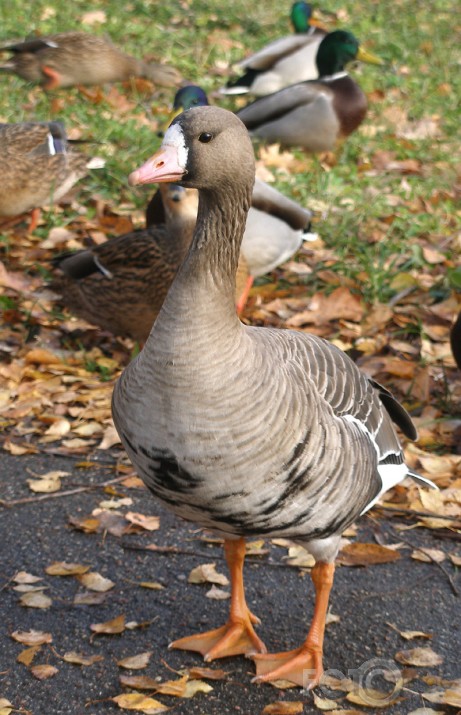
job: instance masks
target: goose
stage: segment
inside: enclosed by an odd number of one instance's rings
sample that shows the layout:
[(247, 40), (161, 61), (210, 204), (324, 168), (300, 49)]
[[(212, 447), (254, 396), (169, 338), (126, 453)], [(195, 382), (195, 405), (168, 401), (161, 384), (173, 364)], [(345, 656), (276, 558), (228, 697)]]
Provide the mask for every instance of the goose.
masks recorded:
[(321, 23), (312, 17), (312, 8), (307, 2), (293, 2), (290, 15), (295, 34), (280, 38), (270, 43), (257, 52), (238, 63), (239, 68), (245, 71), (243, 75), (233, 81), (229, 81), (226, 86), (221, 88), (220, 92), (225, 95), (237, 95), (250, 93), (256, 96), (263, 96), (277, 91), (289, 85), (306, 80), (318, 78), (318, 71), (315, 60), (319, 44), (327, 32)]
[(58, 121), (0, 124), (0, 170), (2, 178), (2, 190), (0, 196), (0, 217), (8, 218), (17, 216), (32, 210), (32, 216), (28, 231), (33, 231), (37, 225), (41, 207), (58, 202), (89, 169), (102, 167), (105, 163), (97, 157), (90, 159), (82, 154), (70, 151), (64, 125)]
[[(170, 647), (200, 652), (207, 661), (243, 653), (255, 659), (257, 683), (282, 679), (313, 688), (322, 676), (322, 655), (326, 613), (342, 531), (373, 504), (381, 493), (414, 472), (406, 465), (393, 420), (411, 440), (417, 435), (409, 415), (388, 391), (363, 374), (346, 354), (325, 340), (309, 333), (242, 325), (233, 304), (235, 273), (254, 184), (255, 164), (251, 141), (241, 120), (225, 109), (210, 106), (191, 109), (176, 118), (166, 133), (160, 150), (129, 176), (130, 185), (174, 181), (199, 190), (199, 211), (191, 248), (172, 285), (142, 352), (127, 366), (115, 386), (112, 405), (114, 423), (132, 463), (152, 493), (176, 515), (211, 530), (224, 539), (224, 550), (231, 577), (231, 601), (229, 618), (223, 627), (173, 641)], [(317, 561), (311, 572), (316, 594), (312, 624), (304, 643), (295, 651), (270, 654), (254, 628), (259, 621), (246, 605), (243, 577), (246, 538), (257, 536), (290, 538), (306, 547)]]
[[(256, 177), (252, 197), (252, 203), (248, 215), (241, 250), (241, 255), (247, 263), (249, 274), (246, 286), (238, 302), (238, 313), (242, 312), (255, 278), (267, 274), (286, 261), (297, 252), (304, 241), (316, 241), (319, 235), (311, 231), (312, 213), (265, 182)], [(209, 102), (206, 93), (200, 86), (191, 84), (178, 89), (174, 98), (172, 110), (170, 114), (168, 124), (180, 113), (197, 106), (208, 106)], [(153, 206), (158, 206), (158, 201), (153, 200), (150, 212), (153, 215)]]
[(320, 44), (316, 57), (319, 79), (297, 83), (254, 101), (236, 113), (252, 135), (272, 143), (279, 142), (286, 146), (299, 146), (311, 152), (331, 151), (339, 139), (346, 137), (356, 130), (365, 118), (367, 109), (367, 99), (360, 87), (347, 73), (344, 68), (348, 62), (357, 59), (374, 64), (383, 64), (380, 59), (360, 47), (358, 41), (350, 32), (339, 30), (326, 34)]
[(144, 77), (159, 85), (170, 86), (179, 83), (181, 75), (173, 68), (162, 64), (146, 63), (124, 53), (107, 39), (84, 32), (64, 32), (46, 36), (27, 39), (23, 41), (2, 46), (0, 52), (8, 51), (13, 54), (4, 64), (0, 65), (0, 71), (15, 74), (28, 81), (40, 84), (47, 90), (53, 90), (59, 87), (64, 88), (80, 85), (93, 85), (124, 81), (135, 76)]
[[(60, 297), (60, 301), (75, 315), (116, 335), (130, 338), (142, 345), (146, 340), (176, 273), (190, 246), (197, 216), (198, 196), (194, 189), (186, 189), (174, 184), (162, 184), (156, 202), (161, 201), (162, 219), (146, 227), (111, 239), (91, 248), (61, 255), (54, 260), (55, 276), (48, 286)], [(248, 269), (244, 259), (240, 257), (236, 290), (236, 302), (245, 293), (248, 279)], [(152, 201), (145, 212), (148, 218)]]

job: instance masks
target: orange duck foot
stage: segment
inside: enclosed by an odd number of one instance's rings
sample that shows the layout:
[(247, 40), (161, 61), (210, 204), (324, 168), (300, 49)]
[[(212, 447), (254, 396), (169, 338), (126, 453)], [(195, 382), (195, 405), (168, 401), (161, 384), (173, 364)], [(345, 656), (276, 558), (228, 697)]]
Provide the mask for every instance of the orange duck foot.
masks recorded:
[(54, 69), (46, 65), (42, 67), (42, 73), (48, 78), (44, 85), (44, 89), (48, 91), (56, 89), (60, 86), (61, 82), (61, 76), (59, 72)]
[(259, 619), (249, 613), (247, 622), (235, 621), (230, 621), (222, 627), (200, 634), (182, 638), (172, 642), (169, 647), (200, 652), (203, 656), (205, 661), (209, 662), (215, 659), (242, 654), (248, 656), (258, 653), (266, 653), (266, 647), (257, 635), (253, 628), (252, 623), (258, 623)]
[(321, 651), (312, 649), (304, 645), (296, 650), (263, 655), (256, 655), (252, 656), (255, 662), (257, 675), (253, 678), (253, 682), (271, 682), (279, 680), (287, 680), (305, 689), (312, 689), (318, 685), (323, 674), (322, 655)]

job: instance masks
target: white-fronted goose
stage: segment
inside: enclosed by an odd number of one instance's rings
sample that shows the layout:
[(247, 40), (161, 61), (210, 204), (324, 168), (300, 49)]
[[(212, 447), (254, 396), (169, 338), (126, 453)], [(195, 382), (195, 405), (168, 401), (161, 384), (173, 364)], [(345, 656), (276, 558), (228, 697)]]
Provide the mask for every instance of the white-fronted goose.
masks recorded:
[(64, 32), (41, 37), (30, 38), (20, 42), (1, 46), (0, 52), (9, 51), (13, 55), (0, 66), (0, 71), (13, 73), (28, 81), (40, 84), (47, 90), (78, 85), (95, 85), (127, 80), (134, 76), (144, 77), (159, 85), (170, 86), (180, 82), (180, 75), (175, 69), (165, 65), (143, 62), (124, 53), (109, 40), (102, 37), (82, 32)]
[[(318, 683), (322, 673), (322, 648), (326, 613), (341, 533), (385, 491), (413, 472), (407, 467), (392, 421), (396, 422), (410, 439), (417, 436), (410, 417), (388, 391), (366, 377), (344, 353), (321, 338), (301, 332), (243, 326), (234, 309), (235, 272), (254, 183), (254, 154), (246, 129), (235, 115), (217, 107), (199, 107), (179, 115), (167, 131), (161, 149), (129, 177), (132, 184), (173, 181), (199, 189), (199, 212), (191, 248), (170, 289), (143, 351), (124, 371), (113, 392), (113, 419), (129, 456), (148, 487), (173, 512), (225, 537), (225, 552), (232, 579), (232, 599), (229, 619), (222, 628), (173, 642), (172, 647), (202, 652), (206, 660), (242, 653), (255, 656), (258, 682), (284, 678), (304, 686), (306, 670), (311, 672), (310, 687)], [(303, 645), (293, 652), (265, 655), (266, 649), (253, 627), (259, 621), (246, 606), (243, 583), (245, 538), (254, 535), (292, 538), (307, 548), (318, 561), (311, 572), (317, 598), (311, 628)]]
[(70, 151), (63, 123), (56, 121), (51, 122), (0, 124), (0, 171), (2, 186), (0, 197), (0, 217), (18, 216), (33, 209), (32, 221), (29, 227), (31, 231), (36, 227), (40, 207), (58, 202), (61, 197), (70, 190), (72, 186), (92, 168), (99, 168), (104, 164), (98, 159), (90, 159), (82, 154)]
[(279, 91), (256, 100), (242, 109), (237, 114), (251, 134), (269, 142), (279, 142), (287, 146), (300, 146), (311, 152), (328, 151), (333, 149), (338, 139), (346, 137), (356, 130), (366, 116), (367, 102), (365, 95), (359, 86), (345, 71), (346, 64), (352, 60), (357, 59), (376, 64), (382, 64), (381, 60), (362, 49), (354, 36), (348, 32), (339, 30), (330, 33), (324, 37), (319, 46), (316, 58), (319, 76), (318, 80), (307, 81), (294, 84)]
[(255, 53), (238, 63), (239, 68), (246, 71), (236, 80), (230, 81), (219, 91), (223, 94), (233, 95), (250, 93), (257, 96), (267, 95), (294, 83), (317, 78), (318, 74), (316, 59), (317, 50), (320, 43), (327, 31), (312, 15), (312, 8), (307, 2), (294, 2), (291, 9), (290, 17), (295, 34), (282, 37), (270, 43)]

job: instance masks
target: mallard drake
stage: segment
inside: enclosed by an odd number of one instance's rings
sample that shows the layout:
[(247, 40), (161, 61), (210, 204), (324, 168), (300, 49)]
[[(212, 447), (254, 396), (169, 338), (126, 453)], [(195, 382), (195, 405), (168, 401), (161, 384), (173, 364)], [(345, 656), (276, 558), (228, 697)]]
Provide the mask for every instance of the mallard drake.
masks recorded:
[(1, 47), (0, 51), (8, 51), (14, 54), (0, 68), (4, 72), (13, 73), (28, 81), (40, 84), (47, 90), (78, 85), (92, 85), (123, 81), (135, 76), (144, 77), (159, 85), (166, 86), (177, 84), (180, 80), (179, 73), (173, 68), (162, 64), (146, 63), (122, 52), (110, 40), (84, 32), (65, 32), (31, 39)]
[(33, 209), (32, 221), (29, 227), (31, 231), (36, 227), (40, 207), (57, 202), (81, 178), (92, 168), (102, 168), (103, 162), (96, 158), (90, 159), (82, 154), (70, 151), (64, 127), (60, 121), (53, 122), (0, 124), (0, 171), (2, 178), (2, 190), (0, 194), (0, 217), (17, 216)]
[(367, 101), (365, 95), (359, 86), (344, 70), (346, 64), (352, 60), (357, 59), (376, 64), (382, 64), (378, 58), (362, 49), (354, 36), (348, 32), (340, 30), (327, 34), (319, 45), (316, 60), (320, 79), (295, 84), (265, 97), (258, 99), (237, 112), (237, 116), (242, 120), (252, 135), (271, 142), (279, 142), (287, 146), (300, 146), (311, 152), (328, 151), (333, 149), (338, 139), (348, 136), (359, 126), (365, 117), (367, 109)]
[(246, 71), (236, 80), (230, 81), (219, 91), (223, 94), (233, 95), (250, 93), (257, 96), (270, 94), (294, 83), (317, 78), (318, 72), (316, 61), (317, 50), (322, 39), (328, 30), (312, 17), (312, 8), (307, 2), (293, 2), (290, 15), (295, 34), (283, 37), (270, 43), (254, 54), (238, 63), (239, 68)]
[[(116, 335), (131, 338), (141, 343), (145, 342), (181, 263), (189, 249), (197, 216), (198, 196), (196, 191), (171, 184), (162, 186), (146, 211), (148, 222), (147, 228), (131, 232), (111, 239), (92, 248), (58, 256), (53, 263), (57, 270), (50, 288), (61, 297), (61, 302), (78, 316)], [(240, 259), (236, 289), (237, 302), (246, 289), (248, 277), (248, 270), (244, 259)], [(155, 202), (155, 221), (149, 222), (149, 214)], [(159, 208), (160, 204), (161, 216), (159, 221)]]
[[(417, 433), (408, 414), (389, 392), (362, 373), (345, 353), (321, 338), (304, 332), (247, 326), (239, 321), (233, 302), (235, 274), (255, 177), (254, 151), (244, 125), (234, 114), (217, 107), (197, 107), (178, 116), (167, 131), (160, 151), (130, 175), (130, 184), (173, 181), (199, 190), (199, 212), (191, 248), (175, 279), (142, 352), (126, 367), (114, 389), (112, 406), (115, 425), (131, 461), (152, 493), (176, 514), (224, 537), (224, 549), (232, 580), (230, 616), (224, 627), (172, 642), (171, 647), (201, 652), (207, 661), (235, 654), (252, 655), (256, 662), (258, 681), (285, 679), (310, 688), (320, 681), (325, 620), (341, 532), (372, 504), (382, 492), (413, 473), (407, 466), (392, 421), (412, 440)], [(311, 572), (316, 592), (314, 615), (308, 636), (298, 650), (270, 655), (254, 629), (258, 621), (246, 605), (243, 581), (245, 538), (256, 536), (291, 538), (306, 547), (318, 561)]]

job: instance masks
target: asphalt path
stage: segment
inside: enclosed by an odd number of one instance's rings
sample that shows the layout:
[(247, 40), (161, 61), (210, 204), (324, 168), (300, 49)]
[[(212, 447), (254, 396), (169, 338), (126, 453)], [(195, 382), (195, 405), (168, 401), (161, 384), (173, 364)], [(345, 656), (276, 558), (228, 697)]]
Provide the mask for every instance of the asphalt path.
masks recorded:
[[(0, 506), (0, 593), (1, 603), (0, 650), (0, 698), (8, 698), (17, 710), (35, 715), (108, 715), (124, 712), (110, 699), (125, 691), (118, 682), (121, 670), (116, 661), (148, 650), (153, 652), (147, 669), (131, 673), (147, 675), (163, 681), (180, 677), (173, 671), (205, 665), (198, 654), (168, 650), (168, 643), (177, 637), (224, 624), (229, 602), (204, 597), (211, 585), (188, 584), (187, 579), (192, 567), (215, 561), (218, 572), (226, 571), (220, 544), (206, 541), (194, 525), (181, 522), (162, 508), (146, 491), (115, 485), (117, 493), (134, 499), (130, 511), (160, 516), (160, 530), (120, 536), (103, 533), (85, 533), (70, 526), (70, 519), (87, 517), (109, 495), (96, 486), (115, 477), (114, 465), (120, 453), (112, 452), (91, 468), (77, 468), (75, 458), (45, 454), (15, 456), (1, 452), (0, 498), (8, 503), (35, 497), (28, 488), (27, 478), (54, 470), (69, 472), (62, 490), (93, 486), (97, 488), (69, 495)], [(413, 669), (418, 677), (410, 681), (384, 710), (372, 705), (362, 712), (405, 715), (425, 705), (420, 693), (440, 689), (420, 679), (427, 674), (452, 679), (461, 677), (461, 597), (456, 597), (453, 587), (461, 592), (460, 572), (447, 560), (442, 567), (412, 559), (408, 548), (400, 561), (364, 568), (338, 567), (331, 599), (331, 611), (341, 619), (326, 628), (324, 663), (328, 671), (365, 679), (379, 687), (379, 669), (405, 669), (393, 659), (398, 650), (428, 645), (429, 641), (405, 641), (388, 623), (400, 630), (417, 630), (432, 634), (431, 647), (444, 658), (438, 667)], [(271, 651), (293, 648), (304, 640), (312, 612), (312, 588), (309, 575), (285, 564), (286, 548), (269, 545), (269, 555), (247, 558), (245, 577), (249, 607), (263, 620), (257, 631)], [(316, 713), (311, 694), (298, 689), (280, 690), (270, 685), (252, 685), (253, 663), (241, 656), (214, 662), (211, 667), (224, 669), (228, 674), (225, 680), (207, 681), (214, 689), (187, 700), (163, 695), (153, 696), (169, 706), (176, 715), (222, 715), (228, 713), (259, 715), (268, 704), (281, 700), (303, 701), (305, 714)], [(359, 521), (360, 540), (372, 541), (377, 530), (395, 543), (402, 534), (409, 543), (461, 554), (459, 534), (442, 538), (436, 532), (418, 528), (398, 533), (396, 526), (409, 522), (397, 517), (387, 519), (373, 514)], [(73, 605), (74, 595), (83, 588), (74, 577), (49, 576), (44, 569), (56, 560), (86, 564), (116, 584), (101, 605)], [(32, 665), (49, 664), (58, 668), (54, 677), (40, 681), (16, 658), (25, 647), (11, 638), (12, 631), (33, 629), (52, 633), (53, 644), (42, 646)], [(48, 609), (21, 607), (13, 578), (19, 570), (41, 577), (53, 604)], [(121, 615), (145, 626), (116, 635), (93, 636), (90, 626)], [(68, 650), (104, 658), (90, 666), (77, 666), (61, 659)], [(155, 581), (166, 587), (161, 591), (139, 587), (143, 581)], [(149, 544), (176, 549), (171, 551), (148, 551)], [(338, 699), (338, 708), (358, 707)], [(456, 711), (429, 704), (433, 708), (449, 712)], [(335, 693), (317, 690), (321, 697)], [(380, 686), (392, 690), (391, 683)]]

